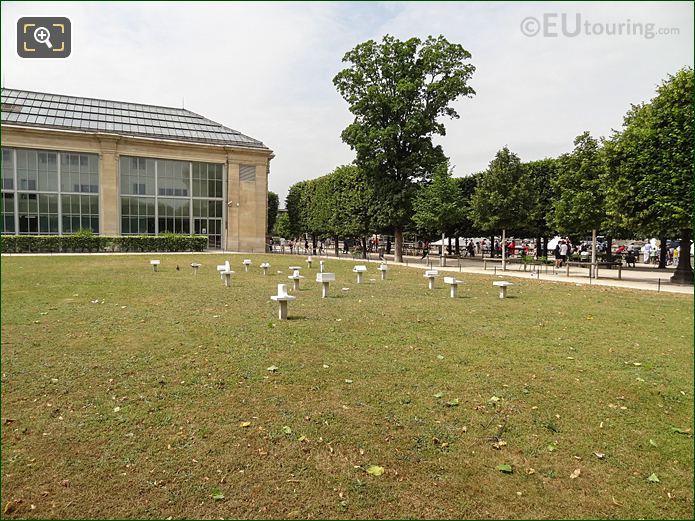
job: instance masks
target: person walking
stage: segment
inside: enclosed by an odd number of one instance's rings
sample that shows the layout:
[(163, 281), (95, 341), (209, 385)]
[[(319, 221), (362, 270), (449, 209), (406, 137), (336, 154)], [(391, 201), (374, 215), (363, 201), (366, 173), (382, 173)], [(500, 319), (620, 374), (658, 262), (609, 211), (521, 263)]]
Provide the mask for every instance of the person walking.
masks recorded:
[(559, 249), (561, 263), (560, 261), (560, 267), (561, 267), (566, 264), (568, 254), (569, 250), (569, 246), (570, 246), (567, 241), (563, 240), (562, 239)]

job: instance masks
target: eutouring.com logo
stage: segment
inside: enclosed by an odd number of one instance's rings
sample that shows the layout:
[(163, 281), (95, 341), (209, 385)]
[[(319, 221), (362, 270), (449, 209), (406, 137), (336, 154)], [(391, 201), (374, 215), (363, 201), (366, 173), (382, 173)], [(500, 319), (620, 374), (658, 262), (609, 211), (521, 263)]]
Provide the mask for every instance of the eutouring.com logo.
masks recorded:
[(680, 29), (672, 27), (658, 27), (653, 23), (635, 22), (629, 19), (621, 22), (596, 22), (588, 20), (584, 20), (581, 13), (570, 14), (564, 13), (545, 13), (539, 18), (530, 16), (523, 19), (520, 25), (522, 34), (529, 37), (549, 37), (608, 36), (639, 37), (651, 40), (657, 36), (671, 36), (680, 34)]

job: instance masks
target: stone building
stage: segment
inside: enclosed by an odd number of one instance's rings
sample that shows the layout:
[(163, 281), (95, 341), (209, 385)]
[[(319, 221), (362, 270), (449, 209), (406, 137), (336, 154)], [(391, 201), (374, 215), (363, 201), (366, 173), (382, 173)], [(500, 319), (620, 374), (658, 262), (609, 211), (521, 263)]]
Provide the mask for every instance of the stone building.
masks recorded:
[(210, 248), (238, 251), (264, 251), (267, 221), (267, 191), (270, 160), (274, 157), (272, 151), (261, 142), (185, 109), (50, 94), (2, 88), (1, 142), (2, 148), (2, 234), (68, 234), (85, 228), (102, 235), (180, 233), (208, 235)]

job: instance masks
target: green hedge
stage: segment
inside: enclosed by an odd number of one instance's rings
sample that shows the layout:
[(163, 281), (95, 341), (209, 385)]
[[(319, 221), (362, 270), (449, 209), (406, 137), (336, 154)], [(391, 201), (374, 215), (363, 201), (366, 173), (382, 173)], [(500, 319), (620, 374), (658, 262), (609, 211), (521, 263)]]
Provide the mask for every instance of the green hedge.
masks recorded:
[(0, 242), (2, 253), (59, 252), (154, 252), (203, 251), (208, 247), (208, 237), (203, 235), (193, 235), (163, 234), (156, 236), (127, 236), (113, 237), (78, 233), (71, 235), (45, 235), (41, 236), (23, 235), (2, 235)]

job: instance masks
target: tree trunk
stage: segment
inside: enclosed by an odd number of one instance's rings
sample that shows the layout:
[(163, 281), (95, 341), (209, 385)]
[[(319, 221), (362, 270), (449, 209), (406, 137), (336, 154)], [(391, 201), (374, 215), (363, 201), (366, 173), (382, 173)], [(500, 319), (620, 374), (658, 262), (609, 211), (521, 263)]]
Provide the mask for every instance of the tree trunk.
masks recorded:
[(662, 234), (660, 237), (660, 249), (659, 262), (658, 269), (666, 269), (667, 255), (666, 237)]
[(506, 229), (503, 228), (502, 231), (501, 250), (502, 256), (502, 271), (506, 271)]
[(542, 250), (542, 240), (540, 236), (539, 235), (536, 239), (535, 254), (535, 258), (537, 259), (541, 256)]
[(590, 269), (590, 273), (594, 273), (596, 260), (596, 229), (592, 229), (592, 242), (591, 263), (592, 265)]
[(317, 242), (316, 235), (314, 234), (312, 234), (312, 254), (315, 255), (316, 255), (316, 250)]
[(455, 252), (456, 256), (460, 256), (460, 246), (458, 234), (457, 237), (455, 239)]
[(445, 233), (443, 231), (441, 235), (440, 257), (440, 266), (445, 266), (444, 244), (445, 237)]
[(546, 258), (547, 260), (548, 254), (548, 237), (543, 237), (542, 256)]
[(362, 249), (361, 247), (362, 253), (362, 259), (366, 259), (367, 257), (367, 241), (366, 237), (361, 237), (361, 241)]
[(492, 237), (491, 236), (490, 251), (490, 257), (493, 258), (496, 256), (495, 245), (495, 238), (494, 233)]
[(403, 254), (402, 256), (403, 248), (403, 236), (402, 227), (398, 226), (394, 228), (395, 242), (395, 251), (394, 258), (395, 262), (403, 262)]
[(682, 229), (681, 234), (680, 248), (678, 264), (673, 276), (670, 279), (672, 283), (693, 285), (693, 271), (690, 259), (690, 242), (692, 234), (692, 229)]
[(339, 237), (337, 236), (336, 235), (334, 239), (335, 255), (337, 257), (339, 257)]

